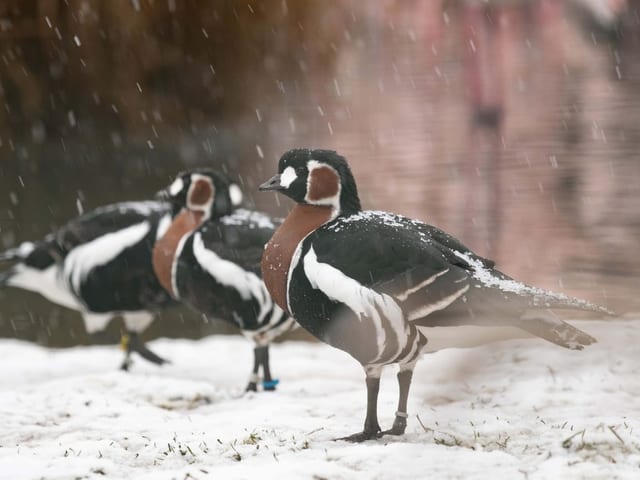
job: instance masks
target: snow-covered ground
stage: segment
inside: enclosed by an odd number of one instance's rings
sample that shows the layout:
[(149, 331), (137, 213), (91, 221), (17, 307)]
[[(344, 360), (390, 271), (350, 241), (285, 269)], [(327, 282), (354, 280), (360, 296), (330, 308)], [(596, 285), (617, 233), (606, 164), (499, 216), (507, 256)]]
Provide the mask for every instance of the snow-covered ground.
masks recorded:
[[(187, 480), (211, 478), (284, 479), (510, 478), (602, 478), (640, 478), (640, 321), (620, 320), (605, 322), (573, 322), (598, 338), (599, 343), (581, 352), (568, 351), (539, 340), (510, 341), (475, 349), (443, 351), (424, 357), (417, 367), (409, 403), (410, 416), (407, 434), (354, 445), (332, 439), (358, 431), (362, 426), (365, 402), (363, 375), (357, 363), (345, 354), (324, 345), (292, 341), (272, 347), (272, 368), (281, 381), (277, 391), (240, 396), (251, 365), (251, 345), (239, 337), (213, 337), (198, 341), (161, 340), (150, 343), (154, 350), (172, 359), (174, 364), (160, 368), (138, 361), (130, 374), (116, 370), (122, 355), (115, 347), (81, 347), (63, 350), (51, 350), (13, 340), (0, 340), (0, 479), (110, 479)], [(390, 367), (383, 378), (379, 402), (380, 424), (386, 429), (392, 424), (397, 395), (395, 372)]]

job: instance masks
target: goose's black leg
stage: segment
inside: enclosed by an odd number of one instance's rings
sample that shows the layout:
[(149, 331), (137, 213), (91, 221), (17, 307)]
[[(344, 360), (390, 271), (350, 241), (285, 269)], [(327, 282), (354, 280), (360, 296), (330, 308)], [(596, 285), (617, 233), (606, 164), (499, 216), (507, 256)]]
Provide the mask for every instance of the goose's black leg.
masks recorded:
[(128, 371), (132, 363), (131, 355), (130, 340), (130, 335), (124, 332), (121, 334), (120, 345), (121, 349), (125, 352), (125, 357), (120, 367), (120, 369), (124, 371)]
[(407, 407), (408, 395), (412, 378), (413, 370), (409, 369), (407, 370), (400, 370), (397, 375), (399, 390), (399, 401), (395, 419), (392, 428), (383, 432), (383, 434), (398, 435), (403, 435), (405, 432), (407, 424)]
[(264, 349), (263, 350), (262, 355), (263, 379), (263, 389), (266, 391), (275, 391), (276, 387), (279, 382), (277, 379), (273, 379), (271, 375), (270, 368), (269, 349), (268, 345), (260, 348)]
[(379, 438), (381, 435), (381, 431), (377, 417), (377, 403), (380, 381), (380, 373), (378, 372), (374, 375), (367, 374), (366, 380), (367, 392), (367, 411), (363, 431), (346, 437), (338, 439), (353, 442), (361, 442), (367, 440)]
[(131, 358), (131, 353), (134, 352), (138, 353), (141, 357), (154, 364), (161, 365), (168, 363), (168, 361), (159, 356), (146, 347), (145, 343), (141, 340), (139, 334), (136, 332), (127, 331), (122, 335), (121, 344), (122, 347), (125, 351), (125, 358), (121, 366), (121, 369), (127, 371), (132, 363)]
[(254, 349), (254, 365), (252, 374), (249, 383), (246, 388), (246, 391), (257, 391), (257, 385), (260, 380), (259, 373), (260, 367), (262, 367), (263, 375), (263, 379), (262, 383), (264, 391), (274, 391), (279, 381), (276, 379), (272, 379), (270, 370), (269, 353), (269, 348), (267, 344), (266, 346), (256, 346)]
[(252, 373), (248, 384), (245, 391), (257, 392), (257, 384), (259, 380), (259, 368), (262, 363), (262, 355), (260, 349), (263, 347), (256, 346), (254, 349), (254, 364)]

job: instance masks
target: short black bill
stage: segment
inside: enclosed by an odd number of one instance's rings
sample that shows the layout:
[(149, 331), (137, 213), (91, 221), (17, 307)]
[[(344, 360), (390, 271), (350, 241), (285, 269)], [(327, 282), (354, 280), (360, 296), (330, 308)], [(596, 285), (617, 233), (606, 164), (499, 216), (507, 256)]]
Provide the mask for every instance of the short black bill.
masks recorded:
[(281, 178), (280, 174), (276, 174), (270, 179), (259, 186), (259, 191), (273, 191), (282, 190), (285, 188), (281, 184), (280, 180)]
[(163, 190), (158, 191), (154, 196), (155, 200), (160, 201), (169, 201), (171, 197), (168, 191), (163, 189)]

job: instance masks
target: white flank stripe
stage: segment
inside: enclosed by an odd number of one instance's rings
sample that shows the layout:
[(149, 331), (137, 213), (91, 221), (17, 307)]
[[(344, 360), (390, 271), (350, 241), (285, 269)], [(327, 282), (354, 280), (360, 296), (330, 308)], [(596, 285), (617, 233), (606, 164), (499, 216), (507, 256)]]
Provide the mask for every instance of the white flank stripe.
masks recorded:
[(264, 322), (257, 330), (241, 330), (241, 333), (247, 338), (256, 343), (256, 345), (267, 345), (274, 339), (284, 332), (296, 326), (295, 320), (291, 317), (285, 318), (276, 328), (275, 326), (281, 318), (284, 313), (281, 308), (274, 303), (271, 315), (270, 316), (268, 322)]
[[(409, 338), (405, 317), (397, 303), (389, 296), (385, 294), (381, 294), (385, 303), (392, 302), (389, 308), (393, 313), (392, 315), (387, 315), (386, 318), (395, 334), (398, 341), (398, 347), (395, 353), (391, 354), (393, 358), (397, 357), (402, 351), (405, 348)], [(400, 312), (394, 312), (395, 308)]]
[(404, 368), (405, 369), (412, 364), (414, 365), (417, 360), (417, 352), (419, 345), (419, 335), (417, 335), (413, 341), (413, 344), (410, 351), (403, 359), (399, 359), (401, 362), (406, 359), (411, 359), (408, 364), (401, 365), (400, 368), (401, 372)]
[(4, 253), (8, 258), (13, 255), (21, 259), (25, 259), (35, 248), (35, 243), (26, 241), (20, 244), (19, 246), (8, 250)]
[(435, 274), (417, 285), (411, 288), (406, 291), (395, 296), (398, 300), (403, 301), (407, 299), (410, 295), (434, 282), (437, 278), (449, 272), (449, 268)]
[(410, 321), (425, 317), (426, 316), (435, 311), (441, 310), (452, 304), (455, 300), (461, 296), (469, 289), (469, 285), (465, 285), (464, 287), (450, 295), (445, 297), (437, 302), (423, 306), (414, 311), (409, 314), (408, 318)]
[(128, 311), (122, 313), (122, 317), (125, 325), (128, 331), (134, 332), (141, 333), (147, 329), (154, 319), (154, 315), (150, 312), (146, 311)]
[(178, 267), (180, 257), (186, 241), (190, 236), (192, 232), (190, 232), (182, 236), (177, 245), (175, 253), (173, 258), (173, 262), (171, 268), (171, 285), (175, 299), (180, 299), (180, 295), (177, 283), (177, 265)]
[(54, 264), (44, 270), (39, 270), (21, 265), (14, 267), (15, 274), (9, 280), (7, 284), (20, 288), (38, 293), (50, 301), (68, 308), (79, 311), (83, 310), (83, 306), (78, 300), (70, 291), (67, 284), (62, 280), (61, 271), (58, 264)]
[(84, 312), (82, 316), (86, 331), (89, 334), (91, 334), (102, 331), (105, 329), (113, 317), (112, 313), (100, 313)]
[(35, 243), (31, 242), (26, 241), (28, 242), (23, 242), (17, 247), (17, 251), (19, 255), (23, 258), (26, 258), (35, 248)]
[(272, 306), (271, 299), (261, 278), (251, 272), (245, 270), (233, 262), (223, 259), (214, 252), (206, 248), (199, 232), (194, 235), (193, 249), (194, 255), (199, 264), (219, 283), (237, 290), (244, 300), (249, 300), (253, 298), (260, 304), (260, 313), (258, 319), (260, 324)]
[(170, 214), (167, 214), (160, 218), (157, 228), (156, 233), (156, 241), (163, 237), (166, 232), (171, 224), (172, 222), (172, 218)]
[(175, 196), (179, 194), (184, 187), (184, 183), (182, 179), (183, 178), (178, 177), (170, 186), (168, 189), (169, 194), (173, 196)]
[(289, 268), (287, 276), (286, 300), (287, 304), (287, 308), (290, 313), (292, 311), (289, 298), (290, 284), (292, 278), (292, 274), (297, 265), (298, 265), (302, 250), (302, 246), (304, 241), (308, 235), (299, 242), (294, 251)]
[(383, 312), (384, 317), (388, 320), (398, 338), (399, 350), (403, 349), (407, 337), (405, 333), (404, 316), (398, 304), (388, 295), (379, 293), (362, 285), (331, 265), (319, 262), (312, 246), (303, 259), (305, 273), (312, 287), (320, 290), (332, 300), (346, 304), (362, 321), (362, 316), (369, 318), (373, 323), (375, 328), (378, 347), (378, 356), (369, 363), (375, 363), (383, 355), (386, 342), (386, 335), (379, 312)]
[(150, 230), (150, 223), (146, 221), (118, 231), (104, 235), (73, 249), (66, 257), (64, 263), (64, 276), (70, 283), (74, 291), (79, 294), (81, 283), (94, 268), (109, 263), (127, 248), (133, 246), (144, 238)]

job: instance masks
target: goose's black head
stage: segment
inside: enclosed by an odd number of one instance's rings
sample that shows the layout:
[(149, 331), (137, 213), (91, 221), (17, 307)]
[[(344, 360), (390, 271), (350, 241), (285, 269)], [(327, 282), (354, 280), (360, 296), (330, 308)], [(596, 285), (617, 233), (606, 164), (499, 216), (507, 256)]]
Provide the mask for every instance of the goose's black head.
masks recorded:
[(331, 206), (334, 210), (334, 216), (352, 214), (361, 210), (360, 202), (355, 181), (345, 158), (334, 151), (328, 150), (294, 149), (283, 154), (279, 161), (277, 174), (258, 188), (263, 191), (279, 191), (299, 203), (322, 206)]
[(184, 208), (204, 214), (203, 219), (216, 218), (227, 215), (241, 205), (243, 198), (242, 192), (238, 185), (230, 181), (228, 177), (222, 173), (209, 169), (198, 169), (180, 173), (177, 177), (166, 189), (162, 190), (156, 195), (157, 199), (167, 201), (173, 205), (174, 215)]

